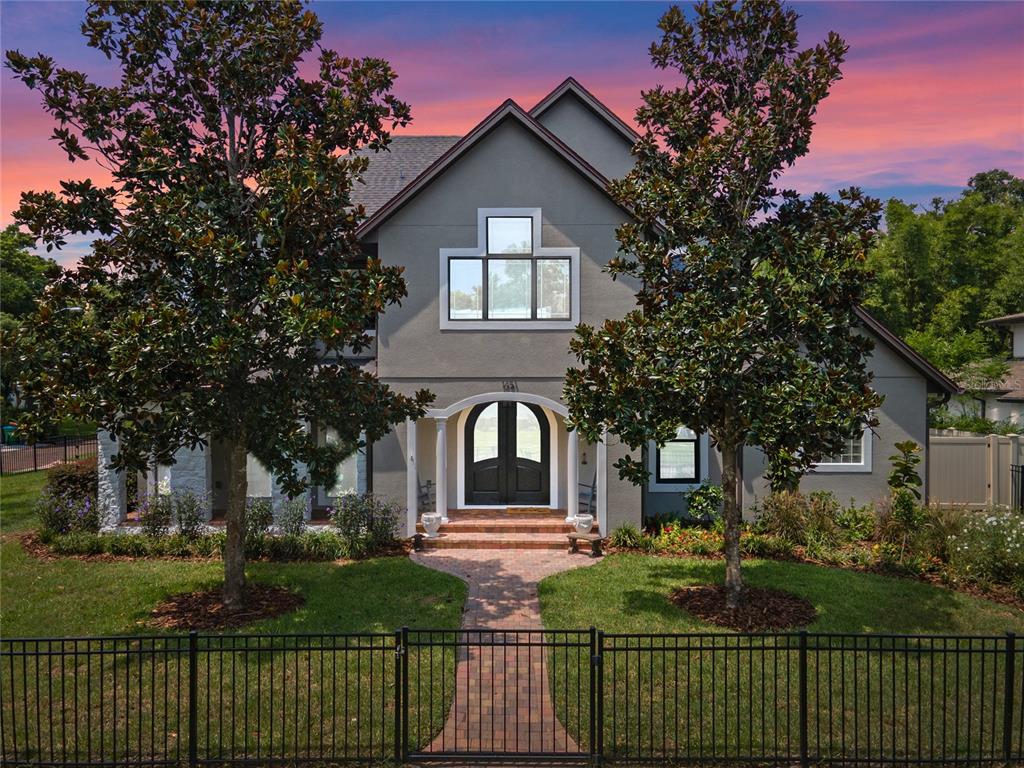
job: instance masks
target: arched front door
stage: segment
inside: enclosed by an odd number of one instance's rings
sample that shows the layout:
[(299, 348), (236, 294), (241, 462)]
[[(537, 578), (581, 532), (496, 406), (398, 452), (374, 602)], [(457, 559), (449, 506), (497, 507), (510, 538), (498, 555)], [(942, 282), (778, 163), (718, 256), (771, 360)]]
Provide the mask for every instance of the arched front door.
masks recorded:
[(467, 505), (546, 505), (550, 503), (550, 430), (547, 418), (540, 407), (532, 404), (512, 402), (493, 402), (477, 405), (471, 411), (465, 425), (465, 495)]

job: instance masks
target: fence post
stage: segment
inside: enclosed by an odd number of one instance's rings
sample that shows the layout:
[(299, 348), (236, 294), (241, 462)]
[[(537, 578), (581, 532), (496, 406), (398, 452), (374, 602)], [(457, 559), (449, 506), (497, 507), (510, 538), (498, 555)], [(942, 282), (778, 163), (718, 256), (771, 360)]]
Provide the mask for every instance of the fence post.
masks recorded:
[(1012, 631), (1006, 633), (1006, 657), (1004, 667), (1003, 745), (1003, 760), (1008, 767), (1011, 763), (1013, 718), (1015, 678), (1015, 635)]
[(394, 722), (394, 756), (396, 764), (400, 764), (403, 760), (402, 739), (402, 690), (403, 686), (402, 663), (402, 657), (404, 653), (403, 630), (395, 630), (395, 658), (394, 677), (395, 681)]
[(589, 632), (590, 661), (589, 670), (589, 750), (592, 762), (596, 755), (596, 693), (595, 689), (596, 683), (596, 668), (598, 663), (597, 638), (597, 632), (595, 627), (591, 626)]
[(604, 632), (599, 630), (596, 634), (596, 684), (595, 688), (596, 708), (596, 718), (595, 722), (596, 732), (596, 761), (599, 765), (603, 763), (604, 709), (604, 696), (603, 685), (604, 681), (603, 666)]
[(188, 736), (189, 740), (188, 751), (188, 765), (192, 768), (198, 765), (197, 724), (197, 684), (198, 680), (197, 665), (197, 632), (193, 629), (189, 634), (189, 676), (188, 680), (189, 690), (188, 725)]
[(65, 435), (63, 438), (63, 462), (66, 464), (68, 461), (68, 436)]
[(801, 630), (799, 634), (799, 750), (801, 768), (808, 768), (809, 764), (808, 735), (808, 703), (807, 680), (808, 676), (807, 663), (807, 630)]
[(408, 669), (409, 657), (408, 648), (409, 628), (406, 626), (401, 629), (401, 655), (402, 709), (403, 714), (401, 719), (402, 723), (401, 728), (400, 762), (405, 763), (408, 757), (409, 745), (408, 731), (409, 723)]
[(33, 471), (38, 471), (37, 452), (37, 443), (33, 442)]

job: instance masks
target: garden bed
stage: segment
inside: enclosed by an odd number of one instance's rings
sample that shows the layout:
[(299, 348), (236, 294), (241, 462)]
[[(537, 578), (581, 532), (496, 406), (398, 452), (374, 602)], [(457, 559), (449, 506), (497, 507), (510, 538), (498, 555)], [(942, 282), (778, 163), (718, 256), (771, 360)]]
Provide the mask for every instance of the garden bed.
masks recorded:
[(727, 607), (727, 589), (721, 585), (704, 585), (680, 588), (672, 592), (670, 599), (673, 603), (694, 616), (708, 623), (742, 632), (765, 632), (797, 629), (805, 627), (816, 618), (817, 613), (813, 605), (806, 599), (780, 589), (745, 586), (742, 599), (735, 609)]
[(244, 607), (237, 611), (227, 611), (222, 601), (222, 591), (219, 587), (171, 596), (157, 605), (152, 611), (150, 625), (161, 630), (178, 631), (217, 631), (241, 627), (262, 620), (275, 618), (296, 610), (306, 602), (303, 596), (294, 591), (281, 586), (258, 584), (247, 584), (244, 593)]

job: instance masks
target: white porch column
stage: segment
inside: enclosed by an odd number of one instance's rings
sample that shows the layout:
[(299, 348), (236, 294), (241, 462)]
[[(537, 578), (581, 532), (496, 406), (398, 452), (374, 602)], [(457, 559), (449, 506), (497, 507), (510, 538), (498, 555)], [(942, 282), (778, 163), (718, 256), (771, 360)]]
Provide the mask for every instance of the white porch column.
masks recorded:
[(442, 523), (448, 523), (447, 511), (447, 418), (435, 418), (437, 434), (436, 439), (435, 464), (435, 485), (436, 511), (442, 515)]
[(601, 437), (597, 445), (596, 470), (596, 504), (599, 533), (603, 536), (608, 535), (607, 524), (607, 431), (603, 429)]
[(573, 523), (578, 513), (579, 494), (578, 473), (578, 457), (579, 443), (578, 432), (574, 430), (568, 433), (567, 468), (566, 475), (567, 493), (567, 511), (566, 522)]
[(410, 537), (415, 536), (418, 516), (418, 480), (416, 459), (417, 433), (415, 420), (406, 418), (406, 438), (407, 486), (406, 490), (407, 498), (406, 535)]
[(98, 484), (97, 493), (98, 504), (100, 508), (100, 522), (102, 530), (113, 530), (126, 519), (127, 508), (125, 473), (109, 469), (107, 465), (118, 451), (117, 444), (108, 432), (99, 431), (97, 445), (98, 450), (97, 465)]

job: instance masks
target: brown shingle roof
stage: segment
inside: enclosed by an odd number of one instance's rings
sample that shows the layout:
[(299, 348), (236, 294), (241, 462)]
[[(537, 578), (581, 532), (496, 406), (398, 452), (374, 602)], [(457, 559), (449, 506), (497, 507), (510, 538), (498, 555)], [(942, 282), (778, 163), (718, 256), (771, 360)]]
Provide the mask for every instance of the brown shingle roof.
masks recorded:
[(1024, 359), (1012, 359), (1007, 361), (1008, 369), (1007, 373), (1000, 382), (983, 390), (992, 393), (1001, 393), (996, 399), (1003, 401), (1024, 401)]
[(396, 195), (457, 142), (461, 136), (410, 136), (393, 136), (388, 151), (376, 153), (363, 149), (356, 153), (370, 157), (369, 166), (363, 176), (363, 184), (357, 183), (353, 191), (353, 201), (364, 206), (367, 216), (371, 216)]

